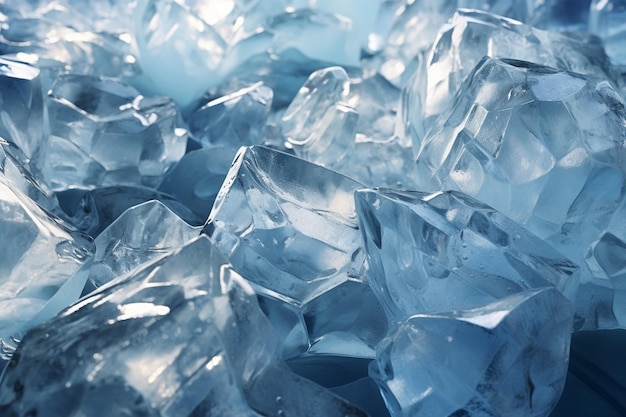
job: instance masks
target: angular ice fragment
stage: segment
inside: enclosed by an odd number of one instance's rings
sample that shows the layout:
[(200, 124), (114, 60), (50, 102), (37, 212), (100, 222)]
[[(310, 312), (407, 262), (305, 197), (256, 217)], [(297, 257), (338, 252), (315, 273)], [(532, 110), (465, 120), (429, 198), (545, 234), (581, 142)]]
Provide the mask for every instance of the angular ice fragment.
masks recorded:
[[(93, 243), (85, 236), (65, 226), (62, 221), (49, 214), (15, 187), (4, 175), (0, 173), (0, 237), (0, 324), (0, 355), (4, 356), (5, 348), (12, 346), (11, 337), (21, 338), (20, 332), (24, 331), (34, 324), (33, 320), (43, 307), (68, 280), (80, 266), (93, 255)], [(82, 286), (67, 292), (63, 301), (66, 306), (77, 300), (82, 291)]]
[(206, 238), (201, 237), (174, 253), (118, 279), (51, 320), (46, 325), (35, 328), (24, 339), (19, 352), (7, 369), (0, 384), (0, 408), (4, 413), (20, 415), (30, 413), (52, 417), (69, 417), (86, 415), (119, 416), (124, 414), (154, 416), (228, 415), (257, 416), (249, 407), (241, 390), (276, 359), (277, 341), (267, 320), (258, 308), (254, 294), (248, 285), (226, 265), (226, 261)]
[(200, 230), (189, 225), (180, 218), (159, 201), (149, 201), (128, 209), (121, 215), (95, 239), (96, 252), (91, 262), (85, 265), (78, 273), (84, 272), (88, 274), (89, 280), (97, 287), (101, 286), (116, 277), (126, 273), (140, 266), (165, 255), (183, 246), (199, 234)]
[(402, 323), (379, 345), (377, 359), (370, 367), (370, 374), (377, 382), (393, 415), (405, 417), (421, 414), (434, 417), (463, 416), (527, 416), (546, 417), (557, 401), (562, 391), (567, 372), (572, 316), (571, 304), (554, 288), (546, 288), (516, 294), (480, 308), (447, 313), (413, 316)]
[(372, 288), (393, 320), (401, 320), (413, 314), (439, 312), (478, 307), (524, 290), (553, 285), (570, 298), (574, 298), (578, 276), (578, 267), (546, 243), (495, 210), (461, 193), (451, 192), (429, 194), (420, 192), (384, 190), (359, 190), (355, 195), (359, 224), (363, 234), (370, 267), (368, 274)]
[(49, 100), (50, 138), (42, 147), (37, 161), (45, 180), (53, 190), (58, 191), (73, 188), (91, 189), (105, 185), (141, 185), (154, 187), (160, 183), (165, 172), (184, 155), (187, 139), (187, 134), (176, 106), (169, 98), (147, 98), (141, 95), (133, 88), (117, 80), (99, 77), (75, 75), (65, 75), (58, 78), (51, 90)]
[(626, 36), (626, 1), (622, 0), (592, 0), (589, 15), (589, 31), (599, 36), (602, 40), (607, 53), (614, 63), (621, 66), (626, 66), (626, 52), (623, 47)]
[(378, 41), (379, 47), (373, 47), (381, 52), (366, 60), (365, 66), (375, 69), (390, 82), (400, 88), (406, 85), (409, 79), (423, 59), (435, 40), (437, 33), (443, 25), (447, 23), (456, 11), (461, 8), (476, 9), (530, 23), (534, 22), (544, 16), (544, 11), (549, 7), (542, 2), (534, 1), (484, 0), (455, 0), (449, 1), (430, 0), (408, 1), (385, 2), (391, 4), (382, 6), (392, 9), (386, 12), (394, 17), (385, 19), (391, 23), (379, 22), (379, 26), (383, 26), (383, 31), (372, 35)]
[[(566, 256), (585, 268), (582, 281), (611, 289), (617, 286), (602, 275), (586, 268), (585, 258), (592, 244), (604, 234), (623, 199), (626, 168), (626, 114), (623, 101), (607, 82), (596, 83), (588, 77), (526, 62), (486, 58), (478, 64), (448, 111), (441, 116), (423, 142), (418, 154), (414, 178), (419, 189), (432, 190), (450, 189), (464, 192), (491, 206), (519, 223), (539, 237), (546, 240)], [(585, 317), (591, 327), (604, 320), (604, 307), (598, 305), (598, 311)], [(593, 297), (586, 296), (581, 299), (593, 305)], [(585, 305), (576, 305), (577, 312), (587, 310)]]
[(434, 118), (444, 112), (465, 79), (484, 56), (510, 58), (532, 62), (561, 69), (590, 75), (601, 80), (614, 80), (616, 75), (598, 39), (588, 36), (583, 39), (537, 29), (515, 20), (473, 10), (459, 10), (448, 24), (441, 29), (424, 63), (408, 85), (404, 95), (402, 108), (405, 130), (411, 137), (415, 150), (419, 149), (423, 137), (433, 126)]
[[(44, 71), (59, 74), (69, 71), (73, 73), (107, 76), (128, 77), (134, 76), (138, 71), (136, 58), (132, 55), (127, 37), (122, 34), (99, 32), (92, 23), (73, 8), (64, 6), (57, 1), (37, 8), (24, 7), (23, 14), (12, 15), (4, 22), (0, 31), (0, 54), (14, 54), (21, 60), (20, 56), (27, 53), (30, 57), (26, 60), (36, 61), (36, 65)], [(92, 4), (81, 7), (82, 11), (87, 8), (94, 9)]]
[(36, 150), (48, 134), (48, 125), (46, 108), (44, 102), (39, 70), (33, 66), (0, 57), (0, 138), (17, 146), (28, 159), (32, 158)]
[(204, 103), (191, 114), (188, 120), (190, 136), (204, 147), (215, 146), (228, 146), (236, 150), (243, 146), (260, 144), (263, 136), (263, 129), (267, 121), (272, 103), (273, 93), (271, 89), (260, 82)]
[(88, 191), (71, 189), (57, 194), (60, 205), (69, 221), (80, 230), (92, 236), (97, 236), (112, 223), (125, 211), (133, 206), (152, 200), (159, 201), (188, 223), (195, 226), (202, 225), (206, 220), (208, 212), (201, 216), (197, 216), (178, 200), (165, 193), (142, 187), (118, 186), (104, 187)]
[(342, 67), (329, 67), (313, 73), (302, 87), (283, 115), (280, 123), (286, 138), (297, 156), (335, 170), (370, 185), (398, 186), (404, 179), (411, 155), (410, 145), (394, 135), (396, 116), (396, 109), (399, 99), (399, 90), (379, 76), (366, 77), (362, 76), (351, 78)]
[[(288, 346), (284, 349), (291, 352), (307, 348), (310, 343), (329, 341), (324, 350), (330, 352), (342, 345), (343, 353), (351, 346), (352, 351), (371, 356), (372, 348), (385, 331), (386, 326), (375, 298), (366, 295), (371, 291), (362, 280), (364, 261), (356, 218), (353, 195), (362, 185), (337, 173), (289, 155), (261, 147), (248, 147), (240, 150), (219, 194), (204, 231), (228, 257), (235, 269), (251, 282), (257, 293), (269, 299), (269, 309), (279, 308), (269, 316), (277, 319), (276, 327), (286, 329), (285, 334), (307, 334), (309, 339), (299, 340), (300, 346)], [(304, 330), (293, 330), (292, 326), (307, 326)], [(367, 307), (356, 308), (365, 302)]]

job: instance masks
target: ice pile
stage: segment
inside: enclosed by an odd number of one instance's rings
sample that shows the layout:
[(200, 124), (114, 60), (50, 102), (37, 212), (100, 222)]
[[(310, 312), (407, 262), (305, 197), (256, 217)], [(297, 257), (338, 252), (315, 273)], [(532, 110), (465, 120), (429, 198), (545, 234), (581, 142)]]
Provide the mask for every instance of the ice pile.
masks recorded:
[(69, 0), (15, 2), (0, 0), (0, 355), (4, 368), (0, 382), (0, 416), (255, 416), (344, 417), (577, 416), (587, 412), (574, 401), (586, 392), (595, 412), (612, 417), (624, 414), (623, 358), (601, 343), (577, 343), (626, 328), (626, 133), (623, 1), (377, 0), (134, 0), (129, 2)]

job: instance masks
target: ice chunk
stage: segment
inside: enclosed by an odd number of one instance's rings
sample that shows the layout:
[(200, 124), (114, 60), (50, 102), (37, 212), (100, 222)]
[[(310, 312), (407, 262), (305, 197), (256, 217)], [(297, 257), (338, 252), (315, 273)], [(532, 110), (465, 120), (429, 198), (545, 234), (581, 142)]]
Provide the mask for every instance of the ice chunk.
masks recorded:
[(614, 80), (616, 75), (598, 39), (580, 35), (576, 37), (540, 30), (511, 19), (473, 10), (460, 10), (455, 14), (450, 23), (441, 29), (424, 63), (413, 78), (403, 96), (402, 112), (405, 130), (411, 137), (416, 152), (419, 148), (423, 137), (433, 126), (434, 119), (446, 109), (463, 82), (480, 60), (485, 56), (500, 58), (512, 58), (593, 76), (601, 80)]
[(620, 0), (593, 0), (591, 3), (589, 17), (589, 31), (599, 36), (602, 40), (608, 55), (614, 63), (622, 66), (626, 66), (626, 52), (623, 47), (624, 41), (626, 38), (626, 1)]
[[(59, 74), (69, 71), (73, 73), (123, 77), (132, 77), (138, 73), (136, 59), (131, 52), (127, 34), (99, 32), (94, 23), (99, 20), (91, 21), (73, 8), (57, 2), (47, 3), (39, 7), (21, 7), (22, 13), (11, 14), (3, 23), (0, 33), (0, 54), (15, 54), (18, 59), (23, 59), (34, 64), (45, 72), (51, 74)], [(83, 6), (81, 10), (89, 9), (93, 10), (97, 9), (91, 3), (89, 7)], [(54, 78), (50, 74), (45, 79)], [(125, 19), (117, 17), (118, 22)], [(111, 29), (116, 25), (108, 25)], [(22, 6), (27, 2), (21, 2)], [(48, 84), (44, 83), (47, 89)]]
[(51, 91), (49, 100), (50, 138), (42, 147), (37, 162), (46, 181), (53, 190), (58, 191), (73, 188), (91, 189), (107, 185), (141, 185), (154, 187), (160, 183), (166, 171), (184, 155), (187, 139), (187, 131), (183, 126), (177, 107), (169, 98), (147, 98), (141, 95), (132, 87), (114, 79), (77, 75), (65, 75), (58, 78)]
[(378, 72), (397, 87), (404, 87), (418, 66), (425, 58), (426, 53), (431, 47), (441, 27), (448, 22), (459, 8), (476, 9), (529, 23), (545, 19), (545, 15), (551, 4), (551, 1), (527, 1), (519, 2), (504, 0), (454, 0), (450, 1), (428, 0), (408, 1), (385, 2), (384, 9), (390, 9), (384, 14), (393, 16), (382, 19), (383, 15), (379, 17), (378, 30), (370, 36), (370, 49), (378, 53), (366, 59), (364, 65), (368, 68)]
[(28, 334), (19, 351), (3, 376), (0, 392), (0, 409), (9, 414), (33, 413), (52, 417), (88, 415), (117, 416), (124, 414), (157, 416), (168, 415), (189, 416), (202, 410), (202, 415), (230, 415), (257, 416), (248, 406), (241, 390), (269, 365), (275, 362), (277, 341), (267, 320), (258, 308), (253, 292), (247, 284), (226, 265), (226, 261), (206, 238), (201, 237), (170, 255), (118, 279)]
[(48, 125), (46, 108), (44, 104), (42, 87), (40, 77), (40, 70), (30, 65), (0, 57), (0, 114), (0, 137), (17, 146), (28, 159), (32, 158), (36, 150), (48, 134)]
[(351, 78), (342, 67), (329, 67), (313, 73), (302, 87), (283, 115), (280, 124), (285, 136), (297, 156), (335, 170), (370, 185), (399, 186), (405, 179), (405, 172), (410, 164), (411, 151), (409, 143), (394, 135), (396, 116), (396, 107), (399, 101), (399, 90), (377, 75), (371, 77), (357, 76)]
[[(54, 217), (17, 189), (7, 177), (0, 173), (0, 237), (0, 328), (0, 356), (4, 357), (16, 346), (12, 338), (21, 338), (21, 332), (26, 330), (35, 323), (34, 318), (45, 305), (84, 262), (93, 255), (93, 243), (87, 237), (64, 225), (62, 221)], [(63, 302), (66, 307), (77, 299), (82, 291), (82, 286), (73, 288), (65, 294)]]
[(136, 205), (152, 200), (160, 201), (178, 216), (190, 224), (195, 226), (202, 225), (206, 220), (208, 214), (199, 217), (194, 214), (175, 198), (167, 194), (151, 189), (140, 187), (118, 186), (104, 187), (88, 191), (71, 189), (57, 194), (60, 205), (69, 221), (80, 230), (92, 236), (97, 236), (126, 210)]
[(379, 385), (393, 416), (412, 416), (418, 413), (434, 417), (463, 416), (548, 416), (562, 391), (567, 372), (572, 316), (571, 305), (555, 288), (518, 293), (481, 308), (428, 315), (415, 315), (399, 325), (397, 329), (379, 345), (377, 359), (370, 367), (370, 373)]
[(236, 150), (242, 146), (261, 144), (264, 127), (267, 121), (273, 98), (273, 91), (260, 82), (204, 103), (191, 114), (188, 121), (190, 134), (192, 138), (204, 147), (217, 146), (228, 146)]
[(228, 257), (234, 268), (250, 281), (257, 292), (268, 299), (270, 316), (276, 318), (276, 328), (285, 329), (286, 340), (294, 340), (288, 334), (309, 335), (297, 341), (297, 346), (286, 346), (283, 350), (291, 352), (307, 348), (310, 343), (320, 342), (320, 350), (330, 352), (342, 345), (345, 353), (349, 347), (360, 355), (372, 355), (372, 348), (385, 331), (386, 326), (375, 298), (366, 296), (371, 290), (362, 280), (364, 261), (356, 218), (353, 195), (362, 185), (337, 173), (289, 155), (261, 147), (248, 147), (240, 150), (219, 194), (204, 231)]
[(368, 274), (373, 289), (394, 322), (415, 314), (439, 312), (478, 307), (521, 291), (553, 285), (573, 300), (578, 277), (578, 267), (550, 246), (495, 210), (461, 193), (451, 192), (430, 194), (419, 192), (384, 190), (360, 190), (355, 194), (359, 223), (363, 234), (370, 267)]
[(189, 225), (158, 201), (149, 201), (130, 208), (123, 213), (95, 239), (96, 252), (91, 262), (83, 267), (79, 273), (83, 272), (87, 273), (91, 282), (97, 287), (101, 286), (116, 277), (126, 273), (140, 266), (165, 255), (183, 246), (199, 234), (200, 230)]
[[(419, 188), (428, 190), (453, 189), (462, 191), (484, 202), (516, 221), (541, 238), (546, 240), (580, 266), (586, 266), (585, 258), (593, 242), (603, 235), (622, 200), (626, 167), (626, 113), (623, 102), (607, 82), (596, 83), (584, 76), (526, 62), (509, 60), (483, 59), (469, 77), (450, 110), (439, 118), (435, 127), (424, 140), (417, 159), (414, 176)], [(587, 269), (582, 281), (609, 288), (616, 285), (601, 275)], [(599, 311), (586, 317), (589, 326), (596, 327), (595, 320), (604, 321), (604, 307), (598, 305)], [(593, 303), (593, 297), (583, 297), (587, 302)], [(577, 310), (587, 310), (585, 306), (577, 305)]]

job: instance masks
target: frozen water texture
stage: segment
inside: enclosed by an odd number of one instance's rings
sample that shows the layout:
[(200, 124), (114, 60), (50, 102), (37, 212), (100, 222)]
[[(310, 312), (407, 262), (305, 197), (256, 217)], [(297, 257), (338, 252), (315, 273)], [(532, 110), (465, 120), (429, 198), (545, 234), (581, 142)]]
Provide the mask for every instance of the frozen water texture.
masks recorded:
[(123, 414), (152, 416), (229, 415), (256, 416), (246, 403), (240, 388), (252, 381), (263, 369), (275, 361), (277, 342), (266, 319), (258, 308), (253, 292), (239, 276), (226, 266), (226, 262), (206, 238), (202, 237), (170, 255), (118, 279), (28, 334), (19, 351), (5, 372), (0, 393), (0, 409), (5, 414), (23, 415), (30, 413), (52, 417), (67, 417), (87, 415), (118, 416)]
[(47, 127), (47, 115), (44, 100), (39, 70), (33, 66), (4, 58), (0, 58), (0, 137), (19, 148), (27, 159), (32, 158), (37, 148), (48, 134)]
[(376, 361), (370, 366), (370, 373), (377, 382), (394, 417), (405, 417), (423, 414), (434, 417), (463, 416), (548, 416), (560, 395), (566, 378), (569, 350), (572, 313), (569, 302), (555, 289), (546, 288), (516, 294), (480, 308), (436, 314), (415, 315), (403, 322), (378, 347)]
[(80, 272), (88, 274), (89, 280), (97, 287), (101, 286), (111, 280), (155, 259), (162, 257), (186, 244), (199, 234), (200, 230), (189, 225), (158, 201), (149, 201), (128, 209), (123, 213), (95, 239), (96, 251), (92, 261), (84, 265)]
[[(595, 83), (588, 77), (526, 62), (488, 58), (481, 61), (462, 88), (450, 109), (438, 119), (435, 126), (425, 139), (418, 154), (414, 178), (420, 189), (432, 190), (449, 189), (459, 190), (484, 202), (521, 224), (539, 237), (546, 240), (579, 265), (587, 268), (585, 259), (592, 244), (604, 234), (623, 197), (626, 148), (626, 114), (623, 103), (613, 88), (606, 82)], [(605, 276), (585, 269), (582, 280), (608, 289), (617, 287)], [(585, 317), (592, 328), (604, 320), (613, 321), (603, 311), (606, 306), (599, 304), (595, 315)], [(578, 305), (576, 309), (586, 310), (585, 305)]]
[(297, 156), (312, 162), (339, 171), (368, 185), (398, 186), (404, 182), (406, 172), (411, 163), (410, 143), (394, 135), (396, 119), (396, 109), (400, 91), (378, 75), (370, 77), (359, 76), (351, 77), (342, 67), (329, 67), (312, 73), (282, 116), (280, 123), (283, 133)]
[[(372, 355), (371, 349), (385, 329), (384, 318), (377, 318), (380, 309), (366, 284), (362, 282), (364, 263), (361, 240), (357, 225), (353, 194), (362, 185), (342, 175), (287, 154), (261, 147), (248, 147), (240, 150), (219, 194), (204, 230), (228, 257), (234, 268), (250, 281), (257, 292), (267, 299), (265, 303), (270, 316), (288, 341), (294, 340), (287, 335), (299, 335), (296, 342), (283, 348), (290, 352), (306, 348), (317, 340), (330, 351), (343, 344), (352, 345), (361, 355)], [(320, 335), (316, 329), (329, 329), (329, 333)]]
[[(69, 71), (73, 73), (109, 76), (134, 77), (139, 71), (135, 58), (131, 52), (127, 25), (121, 24), (129, 11), (118, 5), (111, 13), (115, 15), (116, 24), (111, 24), (111, 15), (108, 16), (108, 25), (100, 5), (104, 2), (91, 2), (87, 5), (70, 5), (69, 2), (55, 1), (53, 2), (12, 2), (9, 8), (17, 8), (10, 13), (4, 13), (0, 19), (4, 19), (0, 33), (0, 54), (14, 54), (17, 58), (34, 64), (45, 73), (43, 82), (46, 89), (50, 86), (49, 81), (61, 73)], [(132, 2), (117, 2), (128, 6)], [(98, 21), (107, 27), (108, 31), (102, 28)], [(75, 4), (81, 1), (70, 1)]]
[[(37, 316), (44, 306), (70, 278), (79, 267), (93, 255), (93, 243), (87, 237), (64, 225), (62, 221), (45, 211), (16, 187), (8, 177), (0, 172), (0, 237), (0, 321), (0, 334), (1, 356), (9, 355), (15, 344), (12, 338), (21, 339), (21, 333), (37, 322)], [(77, 300), (82, 291), (82, 286), (78, 285), (65, 292), (60, 302), (66, 306)]]
[(58, 77), (49, 95), (50, 138), (41, 146), (37, 161), (47, 184), (56, 191), (72, 188), (92, 189), (100, 186), (115, 185), (141, 185), (153, 187), (160, 183), (166, 171), (184, 155), (187, 139), (187, 131), (183, 126), (177, 107), (169, 98), (147, 98), (141, 95), (132, 87), (115, 79), (68, 74)]
[(152, 200), (160, 201), (178, 216), (190, 224), (196, 226), (204, 224), (207, 216), (206, 212), (202, 217), (196, 216), (179, 201), (170, 195), (144, 187), (120, 186), (98, 188), (93, 190), (80, 190), (72, 189), (62, 192), (56, 193), (65, 218), (78, 229), (93, 237), (97, 236), (126, 210), (136, 205)]
[(458, 192), (450, 192), (430, 194), (418, 192), (387, 190), (360, 190), (356, 194), (357, 211), (370, 267), (368, 274), (373, 289), (393, 321), (402, 320), (413, 314), (440, 312), (479, 307), (521, 291), (553, 285), (573, 300), (576, 288), (578, 267), (540, 239), (531, 234), (519, 225), (491, 208)]
[(431, 129), (437, 116), (445, 111), (459, 89), (462, 83), (481, 59), (485, 56), (497, 58), (512, 58), (593, 76), (600, 80), (615, 81), (616, 74), (598, 39), (580, 34), (576, 37), (537, 29), (514, 20), (487, 13), (471, 10), (459, 10), (454, 16), (449, 24), (442, 27), (430, 51), (405, 91), (403, 98), (402, 111), (405, 134), (411, 137), (415, 151), (419, 150), (423, 136)]
[(203, 147), (219, 146), (230, 147), (236, 151), (240, 147), (261, 144), (264, 127), (267, 121), (273, 98), (273, 90), (259, 82), (231, 93), (209, 101), (194, 111), (188, 119), (190, 136)]
[(260, 66), (250, 61), (260, 59), (262, 67), (267, 67), (273, 61), (285, 59), (290, 63), (293, 50), (307, 62), (329, 62), (345, 65), (359, 66), (360, 53), (359, 33), (352, 30), (352, 21), (344, 16), (312, 8), (287, 8), (279, 1), (254, 1), (245, 6), (234, 2), (225, 2), (215, 10), (205, 3), (192, 1), (178, 2), (171, 0), (140, 0), (135, 14), (134, 37), (138, 60), (147, 78), (146, 83), (161, 94), (167, 94), (185, 108), (195, 102), (208, 90), (219, 85), (238, 70), (240, 66), (252, 68)]
[(626, 40), (626, 1), (622, 0), (593, 0), (591, 3), (589, 17), (589, 31), (599, 36), (602, 40), (607, 53), (613, 62), (619, 66), (626, 67), (626, 52), (624, 48), (624, 43)]

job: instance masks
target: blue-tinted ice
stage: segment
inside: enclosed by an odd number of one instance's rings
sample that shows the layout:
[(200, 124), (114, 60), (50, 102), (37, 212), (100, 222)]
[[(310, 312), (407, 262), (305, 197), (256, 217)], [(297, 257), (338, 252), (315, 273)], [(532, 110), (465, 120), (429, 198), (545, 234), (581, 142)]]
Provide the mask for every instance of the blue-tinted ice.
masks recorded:
[(589, 31), (599, 36), (602, 40), (605, 48), (612, 61), (619, 66), (626, 66), (626, 52), (623, 46), (626, 36), (626, 28), (624, 24), (626, 17), (626, 2), (622, 0), (593, 0), (591, 3), (589, 17)]
[(621, 225), (620, 214), (615, 212), (622, 202), (626, 167), (626, 113), (623, 102), (608, 82), (597, 83), (588, 77), (526, 62), (509, 60), (483, 59), (471, 74), (447, 112), (441, 115), (419, 149), (413, 177), (419, 188), (429, 190), (456, 189), (485, 202), (548, 242), (583, 268), (582, 283), (593, 283), (582, 287), (576, 308), (583, 322), (576, 327), (611, 327), (624, 320), (602, 293), (621, 287), (621, 277), (617, 282), (606, 277), (608, 272), (594, 266), (593, 262), (607, 253), (600, 249), (588, 255), (595, 242), (607, 232), (613, 217)]
[(377, 382), (394, 417), (405, 417), (423, 415), (435, 417), (465, 416), (469, 417), (530, 416), (538, 417), (548, 416), (562, 391), (567, 371), (572, 315), (570, 303), (554, 288), (547, 288), (515, 294), (480, 308), (469, 310), (459, 310), (446, 313), (415, 315), (400, 324), (378, 347), (376, 360), (370, 367), (370, 374)]
[(141, 95), (132, 87), (115, 79), (99, 77), (67, 74), (59, 77), (55, 82), (49, 94), (48, 106), (50, 123), (50, 136), (40, 147), (37, 163), (47, 184), (54, 190), (59, 191), (74, 188), (92, 189), (97, 187), (111, 185), (157, 186), (168, 169), (184, 155), (187, 141), (187, 131), (183, 126), (178, 109), (171, 99), (165, 97), (149, 98)]
[(265, 307), (287, 341), (285, 349), (289, 353), (305, 351), (311, 344), (319, 343), (318, 350), (338, 353), (339, 346), (353, 351), (358, 355), (372, 355), (371, 349), (385, 330), (384, 317), (378, 317), (379, 307), (368, 286), (363, 281), (364, 258), (361, 239), (357, 225), (353, 193), (363, 185), (342, 175), (287, 154), (261, 147), (248, 147), (240, 150), (219, 194), (204, 231), (228, 257), (234, 268), (253, 284), (256, 291), (266, 299)]
[(531, 234), (519, 225), (491, 208), (461, 193), (451, 192), (429, 194), (420, 192), (384, 190), (360, 190), (355, 194), (357, 211), (370, 267), (368, 274), (373, 289), (393, 321), (401, 320), (411, 315), (478, 307), (525, 290), (553, 285), (573, 300), (578, 278), (578, 267), (543, 241)]

